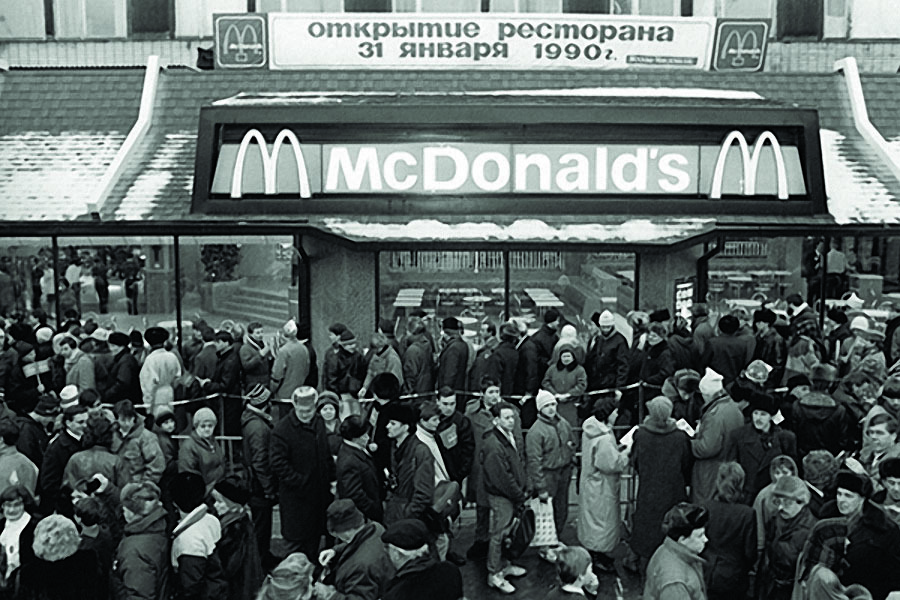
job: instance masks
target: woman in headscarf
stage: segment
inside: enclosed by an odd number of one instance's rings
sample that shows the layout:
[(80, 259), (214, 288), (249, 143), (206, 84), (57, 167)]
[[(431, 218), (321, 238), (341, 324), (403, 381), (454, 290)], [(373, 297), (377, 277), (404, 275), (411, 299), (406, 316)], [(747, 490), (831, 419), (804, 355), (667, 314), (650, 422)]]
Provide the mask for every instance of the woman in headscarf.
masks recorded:
[(587, 387), (587, 377), (585, 369), (578, 360), (576, 348), (568, 343), (560, 348), (559, 359), (548, 367), (540, 388), (551, 392), (555, 396), (559, 405), (558, 410), (560, 415), (564, 418), (574, 427), (578, 427), (581, 421), (578, 414), (578, 405)]
[(225, 476), (225, 463), (222, 451), (214, 437), (217, 420), (214, 412), (206, 406), (197, 410), (193, 417), (193, 430), (188, 438), (182, 442), (179, 450), (178, 465), (178, 473), (189, 472), (198, 474), (202, 476), (206, 487), (206, 498), (210, 495), (214, 486)]
[(288, 555), (266, 578), (256, 597), (256, 600), (310, 600), (313, 590), (313, 565), (304, 554), (298, 552)]
[(667, 511), (678, 503), (687, 501), (687, 487), (690, 483), (693, 459), (688, 435), (677, 428), (672, 417), (673, 402), (665, 396), (659, 396), (647, 403), (648, 415), (634, 435), (630, 459), (635, 472), (648, 485), (639, 485), (637, 495), (630, 546), (640, 560), (640, 572), (645, 575), (648, 562), (665, 537), (659, 525)]

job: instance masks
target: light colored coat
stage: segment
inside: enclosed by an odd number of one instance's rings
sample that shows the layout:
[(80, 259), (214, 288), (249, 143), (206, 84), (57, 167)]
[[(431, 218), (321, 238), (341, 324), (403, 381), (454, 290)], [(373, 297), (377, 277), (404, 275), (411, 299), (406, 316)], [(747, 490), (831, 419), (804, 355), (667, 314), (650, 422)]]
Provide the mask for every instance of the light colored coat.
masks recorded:
[(628, 463), (628, 455), (618, 450), (617, 443), (611, 429), (592, 416), (583, 423), (582, 446), (582, 463), (580, 479), (580, 495), (577, 531), (579, 540), (584, 547), (591, 551), (607, 553), (615, 549), (620, 537), (621, 523), (619, 502), (620, 498), (620, 477)]
[(151, 410), (157, 406), (164, 405), (171, 407), (174, 400), (174, 383), (182, 374), (181, 365), (176, 355), (162, 348), (159, 348), (151, 352), (146, 358), (141, 369), (139, 378), (141, 386), (143, 402)]
[(692, 501), (701, 505), (711, 500), (715, 489), (715, 485), (719, 464), (725, 460), (726, 450), (726, 441), (730, 432), (744, 426), (744, 419), (738, 405), (723, 391), (704, 407), (695, 437), (691, 442), (692, 452), (696, 460), (692, 471)]

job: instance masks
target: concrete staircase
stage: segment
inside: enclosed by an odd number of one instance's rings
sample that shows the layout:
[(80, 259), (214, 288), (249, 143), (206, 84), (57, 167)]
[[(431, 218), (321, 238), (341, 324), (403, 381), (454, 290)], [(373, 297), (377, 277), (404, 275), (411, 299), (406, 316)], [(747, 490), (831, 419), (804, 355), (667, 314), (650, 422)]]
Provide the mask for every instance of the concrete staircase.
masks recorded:
[(217, 312), (223, 313), (229, 317), (246, 323), (257, 321), (268, 327), (280, 328), (291, 316), (295, 317), (298, 311), (297, 304), (298, 292), (297, 288), (285, 288), (278, 290), (245, 287), (240, 289), (216, 308)]

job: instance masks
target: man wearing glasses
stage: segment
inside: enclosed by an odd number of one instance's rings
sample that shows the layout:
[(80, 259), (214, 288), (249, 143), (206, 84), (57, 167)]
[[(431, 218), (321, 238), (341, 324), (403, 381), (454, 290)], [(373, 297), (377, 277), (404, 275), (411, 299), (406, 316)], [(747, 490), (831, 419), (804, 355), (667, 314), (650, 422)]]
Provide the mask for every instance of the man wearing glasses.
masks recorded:
[(766, 523), (766, 542), (763, 558), (762, 567), (758, 572), (757, 579), (761, 592), (758, 597), (773, 600), (790, 600), (794, 586), (795, 566), (808, 536), (816, 521), (808, 506), (810, 499), (810, 492), (806, 484), (796, 476), (789, 475), (781, 477), (776, 483), (771, 500), (774, 510), (772, 518)]

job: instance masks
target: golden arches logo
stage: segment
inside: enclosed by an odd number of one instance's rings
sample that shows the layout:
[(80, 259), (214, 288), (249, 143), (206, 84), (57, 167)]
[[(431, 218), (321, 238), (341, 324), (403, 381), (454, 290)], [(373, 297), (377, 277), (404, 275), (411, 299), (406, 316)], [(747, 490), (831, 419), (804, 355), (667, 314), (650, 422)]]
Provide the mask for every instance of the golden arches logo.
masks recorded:
[(755, 189), (762, 149), (766, 143), (770, 143), (774, 154), (777, 178), (777, 195), (779, 199), (785, 200), (789, 198), (786, 168), (781, 146), (774, 134), (770, 131), (765, 131), (758, 136), (755, 142), (751, 153), (748, 143), (742, 132), (738, 131), (731, 131), (725, 139), (719, 151), (713, 174), (710, 199), (721, 199), (724, 174), (727, 157), (732, 145), (737, 144), (741, 156), (743, 169), (743, 195), (755, 195)]
[(246, 155), (250, 144), (254, 143), (258, 146), (263, 164), (264, 186), (264, 194), (273, 195), (277, 193), (276, 179), (277, 173), (277, 160), (285, 141), (289, 143), (293, 152), (295, 159), (299, 184), (299, 194), (301, 198), (311, 198), (309, 179), (304, 156), (299, 140), (293, 131), (286, 129), (281, 130), (276, 137), (270, 154), (264, 137), (258, 129), (251, 129), (244, 136), (239, 147), (232, 176), (231, 198), (242, 198), (243, 173)]
[(244, 23), (240, 31), (237, 23), (232, 23), (227, 28), (224, 37), (224, 49), (227, 54), (233, 55), (234, 59), (237, 63), (247, 63), (251, 61), (250, 52), (260, 56), (263, 51), (263, 46), (259, 38), (259, 34), (254, 26), (250, 23)]
[(756, 64), (760, 60), (762, 51), (759, 37), (756, 31), (752, 29), (748, 29), (742, 34), (737, 30), (732, 30), (725, 39), (720, 52), (720, 60), (729, 59), (731, 67), (736, 68), (744, 67), (747, 60), (744, 56), (751, 57)]

